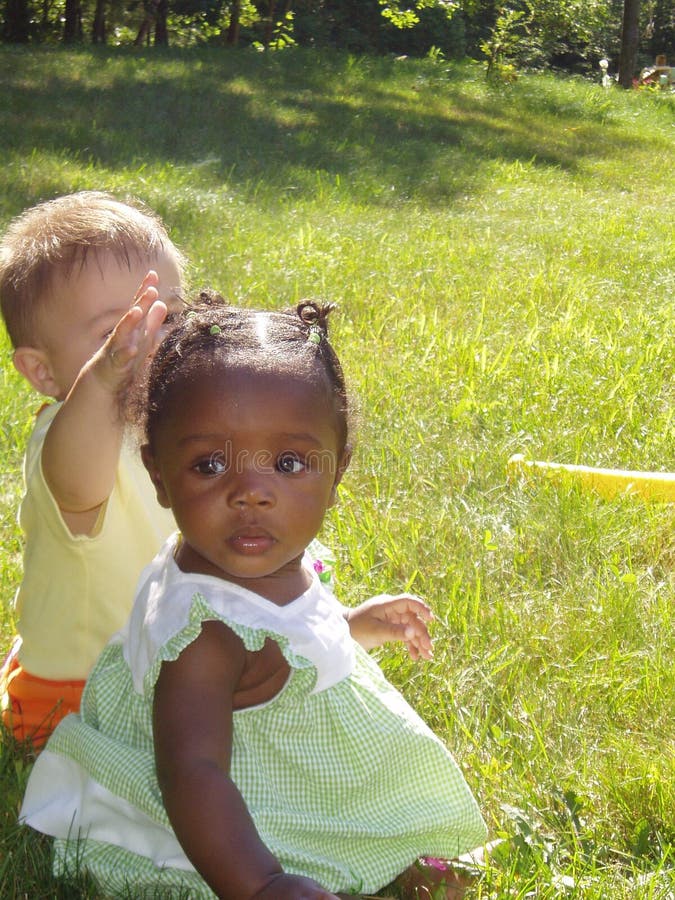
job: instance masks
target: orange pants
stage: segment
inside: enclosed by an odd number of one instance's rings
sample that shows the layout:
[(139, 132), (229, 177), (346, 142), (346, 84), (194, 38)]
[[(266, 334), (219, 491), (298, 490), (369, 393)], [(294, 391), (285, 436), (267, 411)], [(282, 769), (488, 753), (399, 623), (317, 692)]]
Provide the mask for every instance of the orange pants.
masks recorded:
[(14, 645), (0, 671), (0, 708), (3, 723), (18, 742), (30, 741), (34, 749), (41, 748), (59, 721), (70, 712), (78, 712), (85, 680), (60, 681), (44, 679), (30, 674), (23, 669), (18, 660), (18, 644)]

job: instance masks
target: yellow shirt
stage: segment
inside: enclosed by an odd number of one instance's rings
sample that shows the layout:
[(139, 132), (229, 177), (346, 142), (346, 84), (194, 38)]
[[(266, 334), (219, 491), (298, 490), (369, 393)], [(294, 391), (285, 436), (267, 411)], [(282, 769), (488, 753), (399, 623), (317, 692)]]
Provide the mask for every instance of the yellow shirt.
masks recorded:
[(85, 679), (106, 642), (125, 622), (132, 606), (136, 583), (143, 567), (151, 561), (168, 535), (176, 529), (172, 514), (158, 505), (150, 479), (141, 462), (138, 448), (123, 446), (114, 487), (91, 535), (72, 535), (43, 477), (41, 455), (46, 433), (60, 405), (55, 403), (40, 412), (28, 445), (24, 462), (25, 495), (19, 512), (19, 521), (25, 535), (24, 577), (15, 599), (21, 645), (18, 659), (28, 673), (42, 678), (58, 680)]

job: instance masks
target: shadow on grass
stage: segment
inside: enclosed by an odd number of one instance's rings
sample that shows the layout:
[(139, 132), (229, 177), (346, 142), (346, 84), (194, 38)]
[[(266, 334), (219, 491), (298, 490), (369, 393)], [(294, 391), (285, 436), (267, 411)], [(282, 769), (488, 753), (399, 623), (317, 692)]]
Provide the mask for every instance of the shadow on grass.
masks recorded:
[[(0, 114), (4, 163), (14, 160), (29, 165), (32, 152), (70, 155), (81, 161), (115, 170), (160, 165), (186, 167), (204, 188), (227, 185), (246, 192), (317, 191), (317, 178), (352, 194), (363, 204), (392, 204), (410, 199), (432, 206), (481, 191), (495, 162), (519, 162), (574, 171), (584, 157), (631, 153), (635, 145), (624, 135), (621, 139), (606, 126), (605, 142), (597, 141), (597, 130), (605, 115), (601, 101), (586, 103), (580, 97), (568, 103), (517, 84), (512, 91), (487, 91), (476, 65), (436, 66), (427, 61), (375, 59), (297, 51), (267, 56), (245, 51), (34, 50), (1, 48), (0, 67), (5, 99)], [(9, 214), (26, 205), (25, 194), (13, 198), (9, 182), (4, 203)]]

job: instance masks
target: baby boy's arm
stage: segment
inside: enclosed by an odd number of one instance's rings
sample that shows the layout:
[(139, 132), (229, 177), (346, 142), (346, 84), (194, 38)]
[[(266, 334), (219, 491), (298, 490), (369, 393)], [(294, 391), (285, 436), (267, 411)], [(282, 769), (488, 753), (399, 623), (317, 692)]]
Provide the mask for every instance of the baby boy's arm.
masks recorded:
[(141, 285), (132, 306), (122, 317), (105, 343), (84, 365), (47, 432), (42, 453), (42, 466), (45, 478), (66, 523), (73, 533), (88, 534), (94, 527), (100, 508), (110, 495), (115, 480), (124, 431), (123, 406), (125, 395), (153, 348), (167, 311), (165, 304), (158, 300), (156, 273), (150, 271)]
[(366, 601), (357, 607), (346, 611), (345, 615), (347, 619), (352, 637), (367, 650), (373, 649), (387, 642), (401, 642), (405, 643), (411, 656), (415, 661), (420, 658), (429, 659), (433, 657), (432, 644), (427, 624), (433, 617), (431, 610), (421, 599), (407, 595), (378, 595)]
[(245, 650), (239, 638), (219, 621), (207, 621), (195, 641), (186, 648), (174, 662), (164, 662), (156, 685), (153, 715), (153, 728), (157, 774), (166, 810), (176, 835), (191, 862), (217, 895), (224, 900), (338, 900), (310, 879), (284, 873), (279, 862), (261, 840), (242, 797), (229, 775), (232, 740), (232, 714), (234, 693), (245, 667)]

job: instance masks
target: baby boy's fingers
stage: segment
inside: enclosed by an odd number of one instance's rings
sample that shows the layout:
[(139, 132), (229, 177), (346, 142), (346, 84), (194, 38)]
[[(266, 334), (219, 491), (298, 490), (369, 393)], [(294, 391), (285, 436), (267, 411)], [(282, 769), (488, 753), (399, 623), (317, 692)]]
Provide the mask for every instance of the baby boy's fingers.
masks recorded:
[(145, 322), (145, 336), (147, 344), (147, 351), (152, 353), (162, 336), (162, 327), (168, 313), (168, 309), (165, 303), (160, 300), (156, 300), (152, 305), (148, 311)]
[(143, 306), (146, 301), (146, 295), (149, 287), (156, 290), (159, 283), (159, 276), (155, 270), (149, 270), (146, 274), (143, 280), (139, 286), (134, 296), (131, 306), (139, 305)]
[(159, 297), (158, 289), (154, 285), (149, 285), (141, 295), (137, 297), (136, 301), (130, 308), (130, 310), (139, 309), (143, 318), (146, 316)]
[(115, 355), (122, 355), (126, 350), (130, 355), (134, 355), (143, 329), (141, 327), (146, 314), (139, 304), (129, 308), (120, 319), (107, 342)]
[(143, 357), (153, 349), (156, 337), (167, 314), (167, 308), (165, 304), (157, 299), (157, 291), (149, 286), (144, 297), (152, 302), (145, 309), (139, 304), (130, 307), (117, 324), (106, 345), (106, 349), (111, 360), (118, 369), (125, 369), (130, 360), (139, 355)]
[[(166, 304), (162, 301), (155, 299), (145, 315), (141, 315), (129, 337), (129, 344), (134, 348), (133, 353), (141, 362), (153, 353), (160, 338), (162, 326), (168, 312)], [(129, 312), (140, 309), (138, 306), (132, 308)]]

